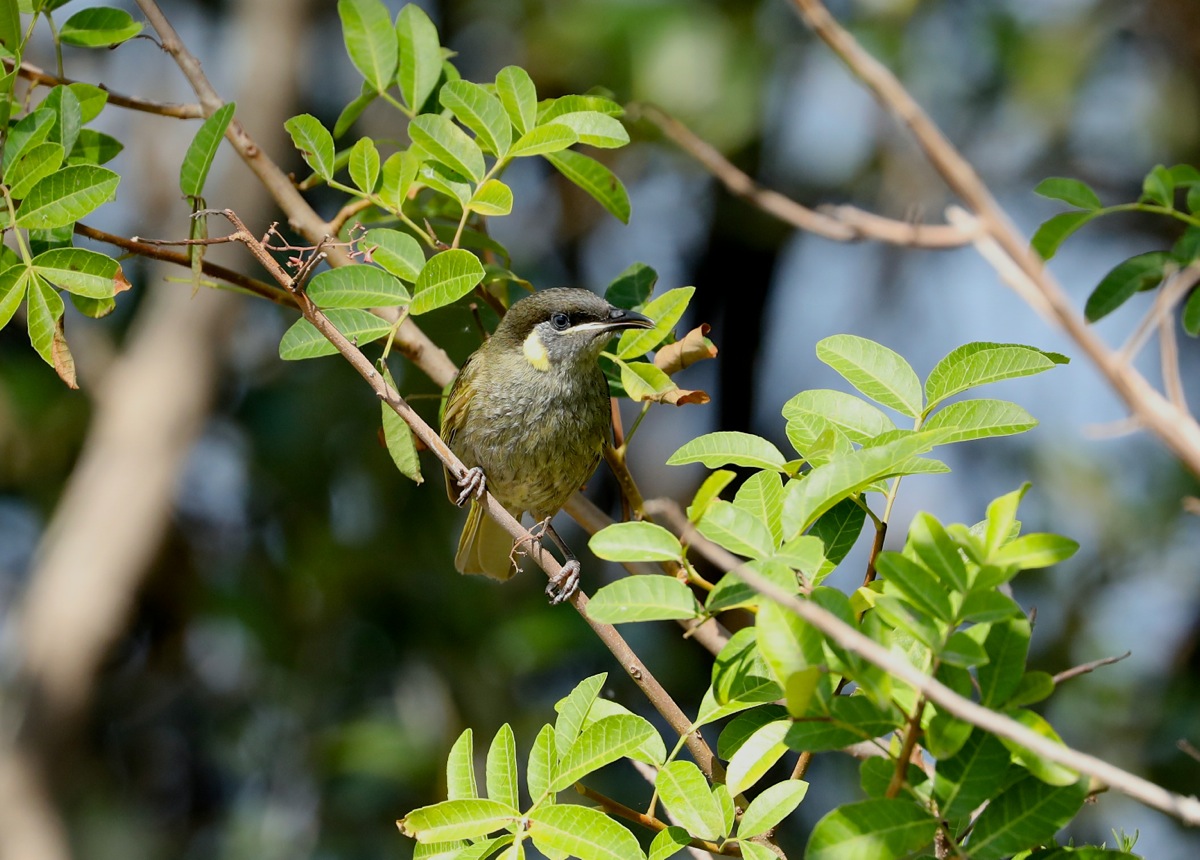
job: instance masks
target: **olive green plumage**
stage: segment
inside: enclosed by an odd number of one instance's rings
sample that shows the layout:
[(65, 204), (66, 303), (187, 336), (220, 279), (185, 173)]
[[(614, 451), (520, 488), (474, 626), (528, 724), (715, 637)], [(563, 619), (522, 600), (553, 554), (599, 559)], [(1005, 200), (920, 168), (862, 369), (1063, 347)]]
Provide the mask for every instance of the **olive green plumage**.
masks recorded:
[[(559, 287), (538, 292), (513, 304), (492, 336), (464, 364), (450, 390), (442, 424), (442, 437), (468, 468), (479, 467), (485, 476), (487, 491), (517, 519), (526, 511), (539, 521), (550, 517), (590, 478), (612, 433), (608, 385), (596, 359), (616, 330), (654, 325), (643, 315), (613, 307), (590, 291)], [(457, 570), (506, 580), (514, 573), (511, 536), (473, 499), (455, 559)], [(462, 499), (449, 473), (446, 484), (452, 500)]]

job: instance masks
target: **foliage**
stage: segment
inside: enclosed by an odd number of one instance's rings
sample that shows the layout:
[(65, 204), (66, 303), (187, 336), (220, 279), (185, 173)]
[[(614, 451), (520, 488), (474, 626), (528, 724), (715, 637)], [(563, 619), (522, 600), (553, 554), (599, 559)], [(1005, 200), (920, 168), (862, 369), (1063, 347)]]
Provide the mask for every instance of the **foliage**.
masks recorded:
[[(1088, 321), (1094, 322), (1110, 314), (1139, 292), (1154, 290), (1167, 282), (1177, 273), (1196, 265), (1200, 257), (1200, 171), (1188, 164), (1178, 164), (1168, 168), (1159, 164), (1144, 176), (1141, 195), (1136, 202), (1104, 206), (1094, 190), (1081, 180), (1070, 178), (1049, 178), (1040, 182), (1034, 191), (1045, 197), (1067, 203), (1074, 210), (1054, 216), (1042, 224), (1032, 238), (1032, 246), (1044, 259), (1050, 260), (1069, 236), (1089, 222), (1102, 216), (1131, 211), (1148, 213), (1172, 220), (1183, 226), (1183, 231), (1170, 250), (1156, 250), (1135, 255), (1115, 265), (1091, 292), (1084, 308)], [(1200, 291), (1191, 289), (1180, 315), (1185, 331), (1193, 337), (1200, 335)], [(1185, 208), (1177, 207), (1180, 197)]]

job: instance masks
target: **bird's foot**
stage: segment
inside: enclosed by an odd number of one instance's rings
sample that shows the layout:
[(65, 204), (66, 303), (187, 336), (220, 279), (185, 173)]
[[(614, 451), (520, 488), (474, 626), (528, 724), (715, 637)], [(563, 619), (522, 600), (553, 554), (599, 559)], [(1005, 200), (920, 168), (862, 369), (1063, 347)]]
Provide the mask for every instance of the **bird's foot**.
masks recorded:
[(556, 605), (571, 599), (579, 591), (581, 565), (576, 559), (569, 559), (562, 567), (558, 573), (551, 578), (545, 590), (551, 605)]
[(482, 468), (475, 466), (466, 471), (462, 477), (458, 479), (457, 484), (462, 489), (455, 503), (460, 507), (464, 506), (473, 497), (480, 500), (486, 492), (486, 478)]

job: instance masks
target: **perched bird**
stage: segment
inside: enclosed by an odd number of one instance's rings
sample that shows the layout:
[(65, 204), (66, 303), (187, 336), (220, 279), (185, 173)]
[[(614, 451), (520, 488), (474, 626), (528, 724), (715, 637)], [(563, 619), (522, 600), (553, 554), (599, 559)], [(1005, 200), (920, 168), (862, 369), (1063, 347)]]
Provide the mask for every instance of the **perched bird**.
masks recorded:
[(611, 436), (610, 392), (597, 360), (613, 334), (624, 329), (653, 327), (654, 322), (640, 313), (615, 307), (586, 289), (558, 288), (542, 290), (513, 304), (493, 334), (464, 364), (450, 389), (442, 423), (442, 437), (470, 471), (456, 483), (447, 471), (447, 488), (453, 502), (472, 505), (454, 559), (460, 573), (483, 574), (506, 581), (515, 571), (513, 538), (486, 513), (480, 501), (485, 489), (518, 520), (528, 511), (567, 557), (561, 574), (546, 588), (553, 604), (568, 599), (578, 589), (579, 563), (550, 525), (550, 519), (592, 475)]

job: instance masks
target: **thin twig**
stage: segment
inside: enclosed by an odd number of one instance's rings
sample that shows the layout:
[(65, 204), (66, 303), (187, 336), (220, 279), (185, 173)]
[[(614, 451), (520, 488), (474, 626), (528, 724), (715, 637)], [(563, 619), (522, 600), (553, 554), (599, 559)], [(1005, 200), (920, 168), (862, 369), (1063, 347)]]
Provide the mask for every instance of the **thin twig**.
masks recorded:
[(728, 161), (722, 154), (676, 119), (657, 107), (646, 104), (636, 104), (629, 107), (629, 112), (634, 118), (642, 117), (658, 127), (664, 135), (699, 162), (733, 194), (785, 222), (804, 230), (838, 241), (876, 240), (903, 246), (942, 249), (960, 247), (970, 242), (971, 236), (953, 225), (922, 225), (891, 219), (845, 205), (814, 210), (804, 206), (780, 193), (763, 187), (747, 174)]
[(1171, 792), (1145, 779), (1088, 754), (1080, 752), (1045, 737), (1010, 718), (963, 697), (815, 603), (790, 594), (750, 568), (739, 571), (739, 577), (752, 588), (817, 628), (836, 644), (852, 652), (913, 688), (917, 693), (949, 714), (1002, 738), (1006, 738), (1044, 758), (1092, 777), (1146, 805), (1173, 816), (1190, 826), (1200, 826), (1200, 800)]
[(1075, 677), (1093, 672), (1097, 668), (1117, 663), (1131, 656), (1132, 651), (1127, 651), (1123, 654), (1104, 658), (1085, 663), (1060, 672), (1053, 676), (1053, 680), (1056, 685)]
[[(193, 263), (186, 254), (166, 250), (154, 243), (130, 239), (94, 228), (77, 221), (73, 232), (87, 238), (106, 243), (138, 255), (190, 268)], [(202, 270), (205, 275), (224, 281), (234, 286), (280, 305), (295, 308), (295, 301), (287, 292), (269, 283), (255, 279), (205, 260), (202, 264)]]
[[(180, 104), (155, 102), (116, 93), (101, 85), (100, 88), (107, 93), (107, 104), (162, 116), (183, 119), (203, 119), (205, 115), (199, 104)], [(22, 61), (18, 73), (20, 77), (39, 85), (48, 86), (67, 85), (78, 82), (70, 78), (53, 75), (30, 63)], [(12, 60), (4, 59), (3, 64), (7, 72), (12, 70)]]

